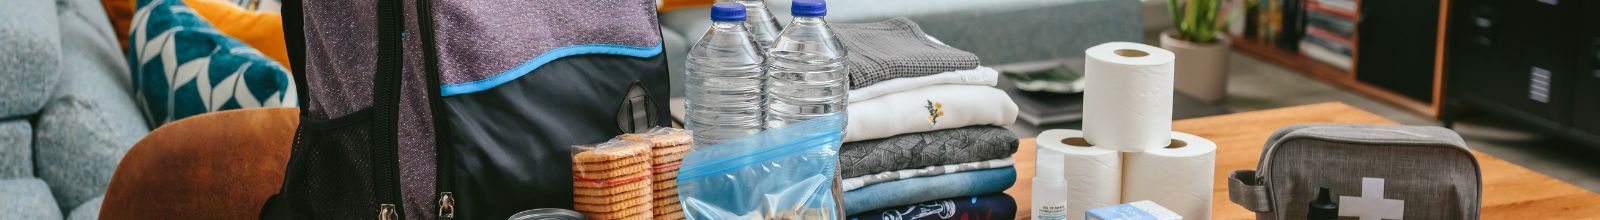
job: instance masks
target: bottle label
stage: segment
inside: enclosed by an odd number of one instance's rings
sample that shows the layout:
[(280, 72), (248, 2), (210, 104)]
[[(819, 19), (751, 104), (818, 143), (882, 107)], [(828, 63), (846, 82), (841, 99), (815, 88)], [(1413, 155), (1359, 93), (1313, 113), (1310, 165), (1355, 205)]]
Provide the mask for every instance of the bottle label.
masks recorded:
[(1040, 206), (1037, 210), (1034, 210), (1034, 214), (1035, 212), (1037, 217), (1033, 219), (1040, 220), (1066, 220), (1068, 217), (1068, 213), (1065, 201), (1060, 203), (1052, 204), (1048, 204)]

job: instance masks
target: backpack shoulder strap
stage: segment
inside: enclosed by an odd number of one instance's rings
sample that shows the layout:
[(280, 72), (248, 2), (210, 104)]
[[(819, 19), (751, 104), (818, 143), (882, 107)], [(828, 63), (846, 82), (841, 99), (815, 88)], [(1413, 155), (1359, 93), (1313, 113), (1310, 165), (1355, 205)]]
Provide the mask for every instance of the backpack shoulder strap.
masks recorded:
[(283, 0), (280, 11), (283, 27), (284, 38), (290, 62), (289, 66), (296, 88), (297, 100), (303, 103), (308, 102), (308, 86), (305, 78), (305, 40), (303, 30), (303, 8), (300, 0)]
[[(295, 84), (297, 99), (304, 103), (309, 101), (306, 80), (304, 76), (304, 70), (305, 44), (302, 26), (302, 5), (300, 0), (282, 0), (281, 5), (280, 16), (283, 24), (286, 47), (289, 56), (291, 73), (292, 78)], [(263, 205), (259, 218), (265, 220), (292, 219), (291, 207), (283, 197), (283, 190), (280, 185), (280, 192), (270, 196)], [(301, 115), (307, 114), (302, 110)]]

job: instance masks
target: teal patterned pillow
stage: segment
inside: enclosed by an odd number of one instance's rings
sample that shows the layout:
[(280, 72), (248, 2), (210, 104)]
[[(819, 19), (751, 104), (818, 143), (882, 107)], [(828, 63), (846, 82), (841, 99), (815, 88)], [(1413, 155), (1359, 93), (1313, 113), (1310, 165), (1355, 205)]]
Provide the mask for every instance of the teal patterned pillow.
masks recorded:
[(183, 118), (204, 113), (232, 109), (266, 107), (295, 107), (298, 101), (292, 77), (284, 67), (242, 42), (223, 34), (179, 0), (138, 0), (136, 13), (132, 21), (128, 54), (136, 95), (152, 127)]

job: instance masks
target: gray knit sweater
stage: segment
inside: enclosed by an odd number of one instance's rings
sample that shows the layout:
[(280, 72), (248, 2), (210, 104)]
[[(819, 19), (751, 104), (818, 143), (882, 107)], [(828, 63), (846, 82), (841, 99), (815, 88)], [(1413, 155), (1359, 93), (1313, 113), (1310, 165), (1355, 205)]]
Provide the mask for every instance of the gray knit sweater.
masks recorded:
[(923, 76), (952, 71), (974, 69), (980, 64), (977, 55), (930, 40), (914, 22), (905, 18), (895, 18), (884, 21), (869, 23), (842, 23), (830, 25), (849, 52), (847, 57), (850, 74), (851, 89), (860, 88), (886, 80), (897, 78)]

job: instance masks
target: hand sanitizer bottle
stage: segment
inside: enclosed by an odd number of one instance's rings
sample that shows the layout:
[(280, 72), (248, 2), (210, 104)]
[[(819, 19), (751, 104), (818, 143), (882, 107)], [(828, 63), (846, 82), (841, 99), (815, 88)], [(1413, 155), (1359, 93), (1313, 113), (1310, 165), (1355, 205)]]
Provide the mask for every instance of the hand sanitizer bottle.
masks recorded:
[(1033, 186), (1032, 197), (1032, 219), (1039, 220), (1066, 220), (1068, 216), (1067, 202), (1068, 196), (1068, 183), (1064, 176), (1064, 153), (1048, 148), (1038, 148), (1037, 153), (1036, 164), (1038, 168), (1032, 181)]

